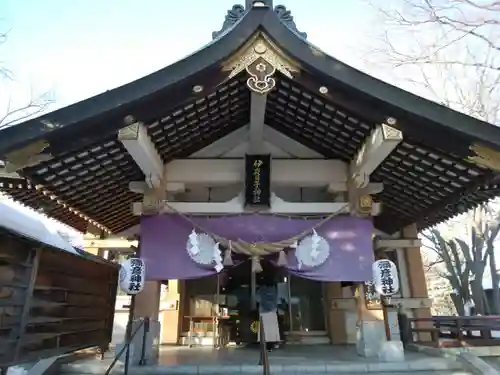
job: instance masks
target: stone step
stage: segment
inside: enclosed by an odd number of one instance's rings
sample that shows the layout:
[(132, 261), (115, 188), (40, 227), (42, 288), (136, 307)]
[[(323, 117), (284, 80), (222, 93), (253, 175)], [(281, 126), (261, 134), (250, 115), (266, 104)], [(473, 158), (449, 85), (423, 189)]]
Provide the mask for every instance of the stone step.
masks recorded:
[[(473, 373), (465, 371), (460, 370), (442, 371), (418, 371), (408, 370), (410, 371), (398, 372), (383, 372), (384, 375), (473, 375)], [(381, 372), (344, 372), (342, 373), (336, 372), (334, 373), (324, 373), (330, 375), (358, 375), (377, 374), (381, 374)], [(151, 374), (160, 375), (167, 375), (172, 374), (167, 371), (162, 370)], [(297, 375), (298, 373), (293, 372), (291, 373), (277, 373), (280, 375)], [(122, 369), (118, 372), (113, 371), (112, 374), (117, 374), (115, 375), (123, 374)], [(299, 373), (302, 375), (317, 375), (317, 373)], [(70, 373), (73, 375), (89, 375), (86, 373)], [(179, 373), (172, 373), (178, 375), (192, 375), (192, 373), (187, 373), (183, 374)], [(252, 374), (258, 375), (262, 374), (262, 372), (257, 373)], [(135, 371), (130, 373), (135, 374)], [(271, 375), (275, 375), (272, 372)]]
[[(295, 375), (344, 374), (365, 374), (369, 373), (378, 374), (412, 374), (470, 375), (463, 368), (460, 363), (440, 358), (429, 357), (416, 360), (401, 362), (343, 362), (339, 361), (327, 363), (306, 363), (290, 365), (270, 365), (271, 375), (286, 375), (291, 374)], [(207, 363), (206, 365), (197, 364), (189, 365), (157, 366), (132, 366), (129, 371), (134, 375), (205, 375), (262, 374), (262, 367), (257, 365), (216, 365)], [(109, 361), (94, 361), (83, 361), (62, 366), (59, 373), (77, 375), (102, 375), (109, 365)], [(124, 369), (123, 364), (117, 364), (111, 374), (122, 374)]]

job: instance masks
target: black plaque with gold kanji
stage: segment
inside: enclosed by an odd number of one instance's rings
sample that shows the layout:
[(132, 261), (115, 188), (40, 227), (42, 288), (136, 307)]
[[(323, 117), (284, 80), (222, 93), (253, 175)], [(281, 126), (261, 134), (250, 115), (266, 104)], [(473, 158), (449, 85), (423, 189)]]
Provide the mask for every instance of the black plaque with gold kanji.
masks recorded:
[(245, 155), (245, 206), (261, 206), (270, 207), (271, 191), (271, 154), (266, 154), (264, 155)]

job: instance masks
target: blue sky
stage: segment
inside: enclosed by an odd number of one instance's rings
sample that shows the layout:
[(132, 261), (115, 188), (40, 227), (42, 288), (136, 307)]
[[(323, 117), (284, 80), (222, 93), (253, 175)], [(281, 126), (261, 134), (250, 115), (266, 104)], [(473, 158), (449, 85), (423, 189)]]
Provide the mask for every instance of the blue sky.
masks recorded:
[[(53, 108), (67, 105), (120, 85), (162, 68), (191, 53), (210, 41), (212, 31), (220, 29), (227, 10), (234, 4), (234, 0), (196, 0), (175, 2), (164, 0), (0, 0), (0, 30), (10, 30), (8, 41), (0, 49), (0, 60), (13, 71), (17, 82), (9, 84), (8, 90), (14, 102), (23, 100), (30, 91), (37, 93), (51, 90), (56, 102)], [(362, 0), (283, 0), (275, 3), (284, 5), (291, 9), (300, 30), (308, 32), (310, 41), (327, 52), (349, 63), (357, 64), (354, 51), (365, 34), (371, 8)]]
[[(10, 30), (7, 42), (0, 47), (0, 62), (12, 71), (16, 80), (12, 82), (2, 81), (0, 85), (0, 113), (8, 100), (21, 105), (31, 93), (52, 91), (55, 102), (51, 109), (65, 106), (126, 83), (164, 67), (197, 50), (210, 41), (212, 31), (220, 29), (226, 13), (237, 1), (233, 0), (193, 0), (187, 1), (155, 0), (0, 0), (0, 32)], [(307, 32), (309, 41), (331, 55), (356, 67), (365, 67), (371, 55), (362, 56), (385, 26), (376, 22), (375, 13), (366, 0), (275, 0), (275, 5), (282, 4), (291, 10), (299, 30)]]
[[(121, 85), (162, 68), (194, 52), (210, 41), (212, 32), (220, 29), (227, 11), (237, 2), (233, 0), (196, 0), (176, 2), (169, 0), (0, 0), (0, 32), (9, 31), (7, 42), (0, 46), (0, 64), (11, 70), (14, 76), (14, 81), (1, 80), (0, 85), (0, 113), (4, 110), (9, 101), (13, 107), (21, 107), (30, 96), (50, 91), (55, 102), (50, 109), (63, 107)], [(273, 5), (283, 4), (291, 10), (299, 29), (308, 33), (310, 41), (328, 53), (348, 63), (355, 65), (359, 62), (359, 42), (365, 38), (372, 10), (364, 0), (283, 0)]]

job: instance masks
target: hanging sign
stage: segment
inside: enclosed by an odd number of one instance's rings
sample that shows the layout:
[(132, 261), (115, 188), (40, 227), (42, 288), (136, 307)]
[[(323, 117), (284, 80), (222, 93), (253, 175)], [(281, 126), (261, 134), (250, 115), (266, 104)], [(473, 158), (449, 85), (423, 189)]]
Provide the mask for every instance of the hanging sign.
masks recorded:
[(375, 288), (375, 285), (373, 281), (367, 281), (369, 282), (365, 282), (364, 288), (365, 292), (365, 299), (366, 305), (368, 309), (378, 309), (380, 306), (381, 302), (380, 297)]
[(145, 264), (143, 260), (139, 258), (130, 258), (121, 263), (121, 266), (119, 274), (119, 285), (121, 290), (126, 293), (130, 295), (137, 294), (143, 290), (145, 282)]
[(263, 206), (270, 207), (271, 189), (270, 191), (271, 177), (271, 156), (269, 153), (264, 155), (245, 155), (245, 206)]
[(382, 259), (374, 262), (372, 266), (373, 277), (373, 281), (376, 292), (383, 296), (390, 296), (396, 294), (399, 290), (399, 282), (397, 268), (395, 264), (391, 261), (386, 259)]

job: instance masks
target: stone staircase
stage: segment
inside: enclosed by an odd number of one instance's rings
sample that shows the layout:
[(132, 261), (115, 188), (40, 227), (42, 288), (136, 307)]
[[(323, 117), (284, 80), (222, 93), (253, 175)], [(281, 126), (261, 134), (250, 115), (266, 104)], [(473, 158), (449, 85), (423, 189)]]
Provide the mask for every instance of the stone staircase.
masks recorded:
[[(278, 365), (271, 362), (271, 375), (318, 375), (322, 374), (337, 375), (359, 375), (363, 374), (406, 375), (472, 375), (472, 373), (465, 370), (460, 363), (443, 358), (430, 357), (402, 362), (342, 362), (338, 361), (324, 364), (312, 363), (293, 364), (289, 365), (283, 364)], [(216, 365), (207, 363), (205, 364), (131, 367), (129, 373), (133, 375), (161, 375), (165, 374), (194, 375), (228, 375), (247, 374), (258, 375), (262, 374), (262, 367), (256, 365)], [(64, 365), (60, 369), (58, 373), (68, 375), (81, 375), (88, 374), (103, 375), (111, 360), (86, 360)], [(124, 369), (123, 364), (117, 364), (111, 374), (122, 374)]]

